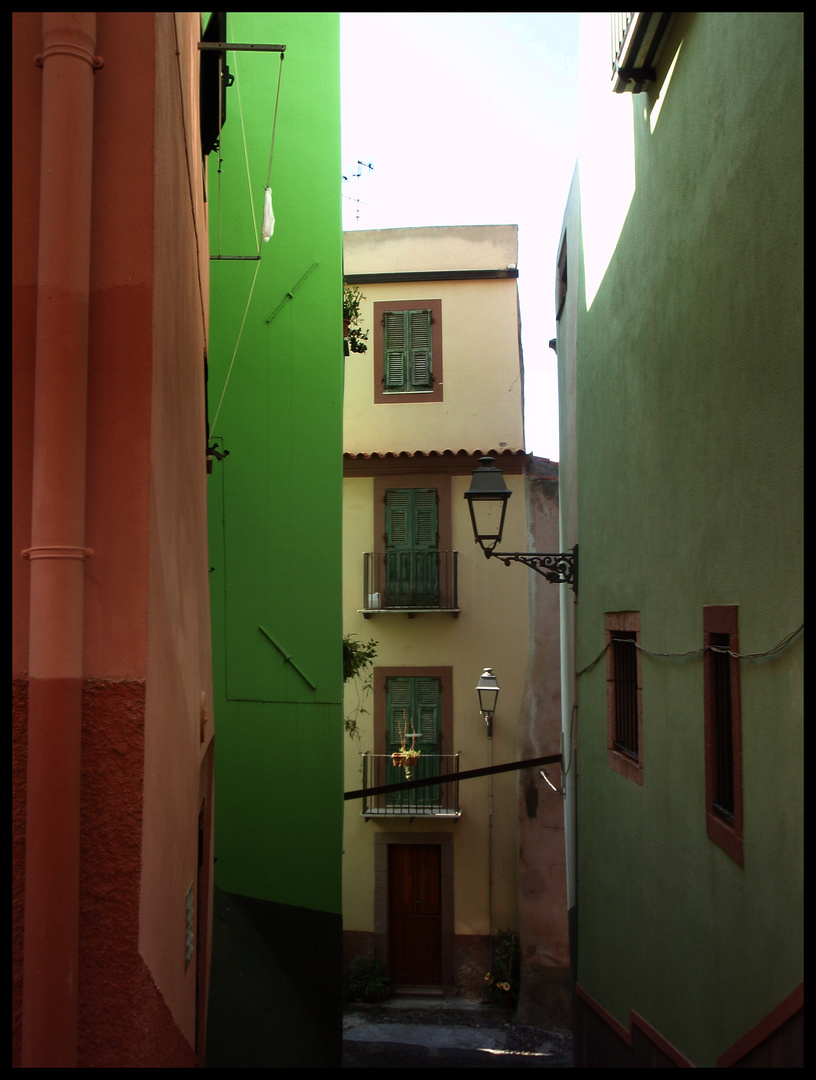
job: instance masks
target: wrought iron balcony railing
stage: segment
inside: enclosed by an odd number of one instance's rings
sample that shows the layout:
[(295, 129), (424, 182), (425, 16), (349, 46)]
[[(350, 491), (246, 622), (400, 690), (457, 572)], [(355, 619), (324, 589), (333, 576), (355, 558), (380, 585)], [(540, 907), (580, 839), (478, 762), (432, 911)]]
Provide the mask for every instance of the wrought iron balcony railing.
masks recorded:
[(615, 93), (631, 92), (639, 93), (647, 89), (656, 78), (655, 68), (675, 13), (627, 12), (611, 14), (612, 87)]
[(410, 612), (439, 611), (458, 614), (457, 551), (419, 550), (420, 551), (364, 552), (363, 614), (367, 616), (375, 612), (394, 611)]
[(408, 776), (404, 767), (394, 765), (390, 754), (374, 754), (366, 752), (362, 755), (364, 796), (361, 814), (365, 817), (435, 817), (460, 818), (458, 779), (450, 779), (417, 787), (369, 795), (369, 791), (387, 785), (402, 783), (407, 780), (416, 781), (459, 773), (459, 754), (443, 755), (423, 752)]

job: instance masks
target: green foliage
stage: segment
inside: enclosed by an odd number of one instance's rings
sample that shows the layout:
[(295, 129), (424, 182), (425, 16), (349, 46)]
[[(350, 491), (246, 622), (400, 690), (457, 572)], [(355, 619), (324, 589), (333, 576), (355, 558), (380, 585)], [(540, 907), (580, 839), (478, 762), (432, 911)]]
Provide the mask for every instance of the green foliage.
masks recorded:
[(382, 1000), (391, 994), (391, 981), (377, 958), (372, 956), (361, 956), (352, 961), (349, 976), (346, 982), (345, 993), (346, 1001), (374, 1002)]
[(508, 928), (494, 934), (493, 955), (493, 971), (487, 973), (485, 977), (487, 998), (491, 1001), (500, 1001), (503, 993), (510, 993), (515, 1001), (518, 1001), (520, 970), (520, 950), (519, 937), (517, 932)]
[(367, 642), (359, 641), (354, 634), (346, 634), (343, 638), (343, 675), (344, 683), (353, 680), (357, 696), (357, 704), (344, 719), (344, 727), (350, 738), (360, 739), (358, 724), (359, 717), (367, 712), (363, 703), (372, 691), (373, 669), (364, 678), (362, 673), (371, 665), (377, 654), (377, 642), (371, 639)]
[(359, 325), (360, 317), (360, 304), (364, 297), (360, 290), (355, 286), (344, 284), (343, 295), (343, 314), (344, 322), (348, 321), (348, 329), (346, 335), (351, 352), (358, 353), (365, 353), (367, 349), (368, 332), (361, 329)]

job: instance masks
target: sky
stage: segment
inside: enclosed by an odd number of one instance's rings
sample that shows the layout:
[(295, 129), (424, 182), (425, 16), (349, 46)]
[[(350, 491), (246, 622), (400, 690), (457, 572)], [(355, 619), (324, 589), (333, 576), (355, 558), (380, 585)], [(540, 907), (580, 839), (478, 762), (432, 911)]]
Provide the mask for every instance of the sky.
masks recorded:
[(525, 387), (525, 437), (528, 453), (558, 461), (557, 358), (547, 343), (556, 335), (553, 297), (557, 248), (578, 147), (578, 63), (579, 13), (422, 13), (341, 13), (341, 85), (344, 230), (457, 225), (516, 224), (519, 229), (519, 280)]

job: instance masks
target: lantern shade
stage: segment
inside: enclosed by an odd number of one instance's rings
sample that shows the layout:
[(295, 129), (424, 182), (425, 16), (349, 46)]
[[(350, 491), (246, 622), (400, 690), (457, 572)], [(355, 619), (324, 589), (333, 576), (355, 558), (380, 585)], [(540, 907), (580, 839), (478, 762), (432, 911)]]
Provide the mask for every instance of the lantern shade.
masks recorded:
[(487, 714), (492, 715), (495, 710), (498, 696), (500, 689), (496, 678), (491, 668), (485, 668), (480, 678), (476, 688), (478, 694), (480, 710), (483, 714)]
[(487, 456), (480, 458), (481, 463), (473, 473), (471, 486), (464, 496), (468, 501), (475, 540), (487, 554), (492, 551), (502, 538), (507, 502), (512, 493), (507, 487), (501, 471), (493, 465), (494, 458)]

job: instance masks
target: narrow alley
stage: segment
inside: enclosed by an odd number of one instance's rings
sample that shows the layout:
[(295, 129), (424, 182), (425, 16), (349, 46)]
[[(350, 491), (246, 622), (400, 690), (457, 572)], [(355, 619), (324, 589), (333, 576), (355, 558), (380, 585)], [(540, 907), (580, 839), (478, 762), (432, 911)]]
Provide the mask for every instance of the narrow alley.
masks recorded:
[(573, 1068), (572, 1038), (568, 1033), (545, 1031), (516, 1023), (511, 1012), (503, 1008), (460, 999), (418, 1000), (414, 998), (395, 998), (376, 1004), (350, 1004), (344, 1012), (342, 1068), (403, 1068), (427, 1066), (435, 1068), (511, 1068)]

